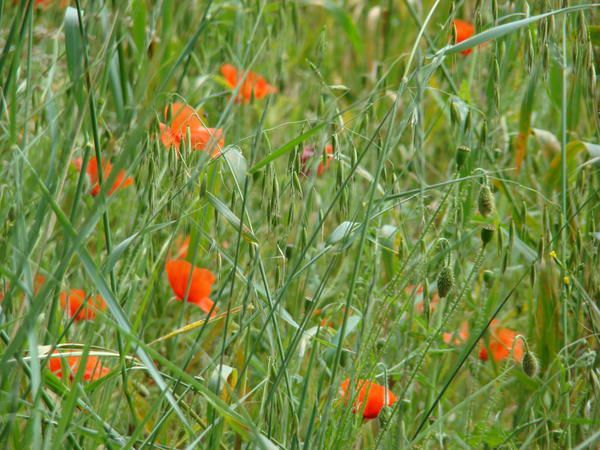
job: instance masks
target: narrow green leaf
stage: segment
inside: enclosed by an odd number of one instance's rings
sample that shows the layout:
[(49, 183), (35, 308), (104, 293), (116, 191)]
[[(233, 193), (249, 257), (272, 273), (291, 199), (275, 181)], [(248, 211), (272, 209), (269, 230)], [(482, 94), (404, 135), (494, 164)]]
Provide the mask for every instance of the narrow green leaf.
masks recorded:
[(77, 9), (68, 6), (65, 12), (64, 26), (65, 40), (65, 45), (67, 60), (67, 67), (70, 79), (73, 84), (76, 96), (81, 107), (83, 104), (83, 80), (82, 76), (84, 72), (84, 56), (83, 43), (81, 39), (78, 14)]
[(261, 169), (274, 160), (280, 157), (285, 154), (296, 146), (315, 134), (327, 124), (325, 122), (318, 125), (297, 137), (282, 146), (276, 150), (260, 161), (251, 168), (249, 172), (252, 174), (256, 172)]
[[(208, 199), (211, 204), (217, 211), (220, 214), (234, 227), (239, 230), (241, 221), (223, 202), (209, 192), (206, 193)], [(258, 243), (258, 239), (250, 229), (246, 225), (242, 225), (242, 235), (247, 242), (254, 243)]]
[(459, 43), (442, 48), (436, 54), (436, 56), (443, 56), (460, 52), (474, 47), (488, 41), (497, 39), (540, 20), (551, 16), (555, 15), (600, 7), (600, 4), (587, 4), (572, 6), (552, 11), (509, 23), (500, 25), (489, 29)]

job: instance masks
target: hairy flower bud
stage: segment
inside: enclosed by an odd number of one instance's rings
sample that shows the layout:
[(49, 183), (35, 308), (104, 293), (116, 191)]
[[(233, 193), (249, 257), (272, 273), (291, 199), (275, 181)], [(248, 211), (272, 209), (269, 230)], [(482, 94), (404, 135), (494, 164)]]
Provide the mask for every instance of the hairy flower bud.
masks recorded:
[(493, 212), (495, 208), (495, 204), (494, 197), (489, 186), (485, 184), (481, 186), (478, 198), (478, 209), (481, 215), (485, 217), (489, 215)]
[(440, 298), (445, 298), (454, 286), (454, 275), (450, 267), (447, 265), (442, 268), (439, 274), (437, 281), (438, 294)]
[(531, 378), (535, 377), (538, 373), (539, 369), (539, 364), (537, 359), (533, 353), (528, 351), (523, 355), (522, 364), (522, 368), (524, 372), (527, 376)]

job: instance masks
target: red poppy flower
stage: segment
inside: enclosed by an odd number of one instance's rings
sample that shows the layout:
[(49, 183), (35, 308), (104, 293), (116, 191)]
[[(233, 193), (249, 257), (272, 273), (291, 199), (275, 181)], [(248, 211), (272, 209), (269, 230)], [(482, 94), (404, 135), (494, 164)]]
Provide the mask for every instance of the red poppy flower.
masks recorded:
[[(368, 420), (376, 418), (384, 406), (391, 406), (396, 402), (397, 398), (390, 390), (385, 387), (370, 381), (364, 380), (357, 380), (354, 391), (358, 390), (353, 406), (352, 412), (362, 411), (363, 418)], [(343, 399), (347, 401), (353, 395), (349, 395), (348, 390), (350, 380), (347, 378), (342, 382), (340, 390)]]
[(211, 310), (214, 303), (209, 297), (215, 277), (209, 270), (195, 267), (185, 260), (177, 259), (179, 260), (168, 260), (166, 264), (165, 268), (170, 285), (176, 297), (180, 300), (186, 299), (187, 292), (187, 302), (194, 304), (208, 314)]
[(442, 338), (443, 336), (443, 341), (447, 344), (452, 344), (457, 346), (462, 344), (466, 342), (469, 337), (469, 327), (468, 322), (464, 321), (462, 323), (458, 333), (451, 333), (447, 332), (443, 333)]
[(515, 361), (518, 362), (522, 361), (524, 351), (523, 347), (523, 343), (520, 339), (514, 342), (518, 333), (511, 329), (498, 326), (498, 322), (494, 320), (490, 327), (490, 336), (488, 348), (484, 345), (481, 346), (478, 357), (483, 361), (487, 361), (489, 357), (488, 350), (491, 354), (494, 361), (497, 362), (505, 360), (512, 354)]
[(61, 306), (67, 313), (70, 318), (74, 318), (75, 321), (90, 320), (95, 319), (97, 312), (105, 310), (106, 306), (103, 298), (99, 295), (87, 297), (85, 291), (77, 289), (73, 289), (68, 292), (61, 292), (60, 297), (60, 302)]
[[(315, 155), (314, 148), (313, 146), (308, 146), (303, 149), (302, 154), (300, 158), (301, 168), (301, 173), (305, 176), (310, 176), (310, 162)], [(333, 158), (333, 149), (332, 145), (327, 144), (325, 148), (326, 158), (325, 162), (321, 161), (317, 168), (317, 175), (321, 176), (325, 170), (329, 168), (331, 161)]]
[[(253, 97), (258, 100), (266, 96), (278, 92), (277, 88), (271, 85), (261, 76), (253, 72), (248, 71), (240, 89), (236, 101), (239, 102), (248, 103), (251, 99)], [(243, 74), (240, 75), (237, 68), (230, 64), (223, 64), (220, 70), (230, 88), (235, 89), (241, 81), (243, 77)]]
[[(86, 169), (86, 173), (88, 177), (89, 181), (92, 186), (90, 193), (93, 197), (100, 193), (100, 189), (98, 173), (98, 165), (96, 157), (92, 157), (88, 162)], [(112, 195), (116, 190), (133, 185), (133, 179), (130, 177), (126, 177), (125, 171), (121, 170), (118, 174), (111, 188), (108, 192), (108, 195)], [(108, 179), (112, 170), (112, 164), (109, 162), (104, 162), (102, 167), (104, 180)], [(73, 166), (80, 171), (82, 170), (83, 161), (82, 158), (77, 158), (72, 161)]]
[[(453, 22), (455, 33), (455, 43), (459, 43), (473, 36), (475, 32), (475, 28), (473, 24), (469, 22), (459, 19), (455, 19)], [(467, 55), (471, 53), (473, 49), (467, 49), (460, 52), (464, 55)]]
[[(73, 380), (79, 369), (81, 357), (77, 356), (66, 356), (68, 357), (51, 356), (48, 362), (48, 369), (52, 372), (59, 378), (63, 379), (63, 367), (62, 361), (65, 361), (68, 368), (68, 375), (70, 380)], [(103, 367), (98, 357), (96, 356), (87, 356), (83, 379), (86, 381), (95, 381), (107, 375), (110, 371), (108, 367)]]
[[(164, 146), (168, 148), (174, 147), (178, 151), (182, 140), (187, 139), (187, 133), (189, 128), (191, 148), (200, 151), (214, 149), (212, 153), (215, 157), (225, 145), (222, 129), (208, 128), (204, 125), (197, 111), (184, 103), (174, 102), (171, 106), (171, 120), (170, 125), (160, 123), (161, 136), (161, 140)], [(168, 115), (168, 106), (165, 110), (165, 119)]]

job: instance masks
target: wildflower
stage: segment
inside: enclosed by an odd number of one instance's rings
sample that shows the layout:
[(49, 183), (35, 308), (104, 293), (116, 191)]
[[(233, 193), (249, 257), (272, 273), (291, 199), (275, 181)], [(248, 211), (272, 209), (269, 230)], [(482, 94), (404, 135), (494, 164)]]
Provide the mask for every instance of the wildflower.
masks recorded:
[[(220, 150), (225, 144), (222, 129), (208, 128), (203, 124), (199, 114), (196, 110), (183, 103), (176, 102), (171, 105), (171, 118), (170, 125), (160, 123), (161, 139), (163, 145), (169, 149), (173, 147), (178, 151), (182, 140), (187, 139), (187, 134), (189, 129), (190, 142), (192, 149), (200, 151), (207, 150), (213, 150), (212, 155), (216, 156), (220, 154)], [(168, 106), (165, 110), (165, 118), (167, 118), (169, 109)]]
[[(468, 39), (473, 36), (475, 32), (475, 28), (473, 24), (469, 22), (459, 19), (454, 19), (453, 23), (455, 35), (455, 43), (457, 44)], [(460, 52), (464, 55), (467, 55), (471, 53), (473, 49), (467, 49)]]
[(106, 306), (103, 298), (99, 295), (86, 297), (86, 293), (82, 290), (76, 289), (72, 289), (68, 292), (61, 292), (60, 297), (60, 302), (61, 306), (67, 313), (70, 318), (74, 318), (75, 321), (90, 320), (95, 319), (97, 312), (105, 310)]
[[(92, 186), (90, 193), (92, 196), (96, 196), (100, 193), (100, 189), (98, 173), (98, 165), (96, 157), (92, 157), (88, 162), (86, 169), (86, 173), (89, 181)], [(108, 192), (108, 195), (112, 195), (116, 190), (133, 185), (133, 178), (125, 176), (125, 171), (121, 170), (118, 174), (111, 188)], [(104, 181), (108, 179), (112, 170), (112, 164), (109, 162), (104, 162), (102, 166), (103, 176)], [(82, 158), (77, 158), (72, 161), (73, 166), (80, 171), (82, 170), (83, 161)]]
[[(385, 387), (370, 381), (364, 380), (357, 380), (355, 390), (359, 390), (354, 402), (352, 411), (355, 415), (357, 411), (362, 411), (363, 418), (367, 420), (376, 418), (384, 407), (393, 405), (397, 399), (393, 393)], [(348, 390), (350, 381), (347, 377), (342, 383), (340, 389), (342, 398), (347, 401), (350, 396)]]
[[(59, 378), (63, 379), (63, 372), (62, 361), (64, 360), (68, 368), (68, 375), (70, 380), (73, 380), (79, 369), (81, 357), (79, 356), (69, 356), (65, 357), (55, 356), (51, 356), (48, 362), (48, 369), (52, 372)], [(96, 356), (87, 356), (83, 377), (84, 381), (95, 381), (107, 375), (110, 371), (110, 369), (102, 366), (100, 359)]]
[[(310, 176), (310, 170), (309, 165), (311, 160), (315, 155), (313, 146), (308, 146), (303, 149), (302, 154), (300, 158), (301, 168), (301, 173), (305, 176)], [(333, 153), (333, 149), (332, 145), (327, 144), (325, 148), (325, 162), (321, 161), (317, 168), (317, 175), (321, 176), (325, 170), (329, 168)]]
[(206, 313), (209, 313), (213, 307), (213, 302), (209, 297), (215, 277), (209, 270), (195, 267), (185, 260), (178, 259), (167, 261), (165, 268), (170, 285), (174, 293), (179, 300), (184, 300), (197, 306)]
[(224, 78), (227, 84), (231, 89), (235, 89), (242, 80), (243, 78), (243, 83), (240, 88), (236, 101), (239, 102), (248, 103), (251, 99), (253, 97), (258, 100), (270, 94), (274, 94), (278, 91), (277, 88), (271, 85), (261, 76), (253, 72), (249, 71), (245, 74), (240, 75), (237, 68), (230, 64), (225, 64), (221, 66), (220, 71)]
[(466, 342), (469, 337), (469, 326), (467, 321), (463, 321), (460, 328), (457, 333), (453, 333), (447, 332), (443, 333), (442, 337), (444, 342), (447, 344), (452, 344), (457, 346), (462, 344)]
[(515, 342), (518, 333), (511, 329), (498, 326), (498, 322), (494, 320), (490, 326), (491, 334), (489, 341), (489, 347), (482, 346), (479, 353), (479, 359), (483, 361), (487, 361), (489, 357), (488, 352), (488, 348), (491, 353), (493, 360), (497, 362), (507, 359), (510, 355), (512, 350), (513, 357), (517, 362), (521, 362), (523, 358), (523, 342), (519, 339)]

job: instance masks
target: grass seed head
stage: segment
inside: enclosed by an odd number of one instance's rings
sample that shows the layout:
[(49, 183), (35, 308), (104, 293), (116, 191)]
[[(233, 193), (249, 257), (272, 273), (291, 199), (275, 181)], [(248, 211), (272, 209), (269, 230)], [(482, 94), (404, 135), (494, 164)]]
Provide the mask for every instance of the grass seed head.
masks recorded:
[(457, 148), (456, 157), (456, 161), (458, 168), (461, 168), (469, 157), (471, 151), (469, 147), (461, 145)]

